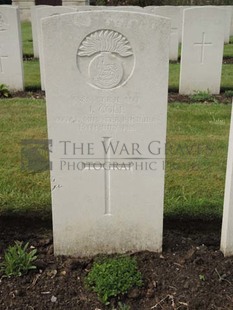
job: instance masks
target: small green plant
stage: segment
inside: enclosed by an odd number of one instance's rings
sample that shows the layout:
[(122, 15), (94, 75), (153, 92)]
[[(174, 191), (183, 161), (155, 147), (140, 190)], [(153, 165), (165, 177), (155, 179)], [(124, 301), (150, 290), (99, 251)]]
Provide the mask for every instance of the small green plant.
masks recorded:
[(112, 308), (112, 310), (130, 310), (130, 306), (127, 305), (121, 302), (118, 302), (117, 308), (113, 307), (115, 308)]
[[(138, 271), (136, 259), (129, 257), (117, 257), (115, 258), (106, 258), (101, 262), (95, 262), (92, 268), (86, 278), (86, 284), (91, 287), (94, 292), (96, 292), (101, 302), (105, 304), (109, 304), (109, 298), (117, 296), (117, 295), (126, 293), (130, 289), (135, 286), (139, 287), (143, 285), (141, 273)], [(120, 309), (125, 309), (124, 307)]]
[(228, 91), (224, 91), (226, 92), (224, 93), (226, 97), (230, 97), (229, 98), (233, 97), (233, 90), (226, 90)]
[(130, 306), (127, 305), (120, 302), (118, 304), (118, 310), (130, 310)]
[(0, 97), (5, 97), (6, 98), (10, 97), (10, 92), (8, 88), (5, 84), (0, 84)]
[(199, 276), (200, 281), (204, 281), (203, 282), (205, 281), (205, 276), (201, 274)]
[(209, 90), (207, 91), (195, 91), (194, 94), (189, 96), (190, 100), (194, 102), (198, 102), (213, 101), (215, 100), (213, 96), (210, 94)]
[(23, 247), (22, 242), (16, 241), (14, 245), (13, 246), (9, 246), (5, 252), (3, 262), (0, 264), (1, 270), (7, 277), (14, 276), (20, 276), (25, 273), (29, 270), (36, 269), (36, 266), (33, 265), (33, 263), (37, 258), (36, 254), (38, 250), (34, 249), (30, 251), (29, 251), (28, 247), (29, 245), (27, 242)]

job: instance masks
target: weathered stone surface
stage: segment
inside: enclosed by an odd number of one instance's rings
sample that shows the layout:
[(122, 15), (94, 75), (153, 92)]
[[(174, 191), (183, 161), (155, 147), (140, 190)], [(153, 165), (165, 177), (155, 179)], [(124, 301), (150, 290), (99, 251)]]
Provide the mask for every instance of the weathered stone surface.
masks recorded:
[(231, 119), (230, 132), (229, 136), (228, 153), (227, 166), (225, 186), (224, 204), (223, 215), (222, 227), (221, 244), (221, 250), (225, 256), (229, 256), (233, 255), (233, 111), (232, 109)]
[(181, 21), (182, 11), (180, 7), (176, 6), (149, 6), (144, 8), (144, 10), (149, 13), (169, 18), (171, 21), (170, 43), (169, 52), (169, 59), (173, 61), (177, 61), (178, 59), (179, 38), (179, 37), (181, 30)]
[[(51, 172), (54, 242), (55, 254), (86, 256), (96, 254), (145, 250), (161, 251), (162, 243), (164, 180), (164, 146), (166, 138), (167, 99), (168, 79), (168, 61), (170, 26), (169, 20), (156, 16), (132, 12), (98, 11), (60, 15), (43, 20), (43, 29), (45, 65), (48, 135), (52, 139), (53, 149), (50, 157), (53, 168)], [(53, 35), (55, 31), (59, 34), (59, 39)]]
[[(75, 8), (74, 7), (62, 6), (47, 6), (37, 10), (36, 18), (37, 24), (37, 31), (38, 41), (39, 53), (40, 71), (41, 85), (41, 89), (45, 91), (44, 72), (44, 60), (42, 42), (41, 22), (42, 19), (50, 16), (62, 14), (66, 13), (75, 12)], [(55, 31), (54, 35), (57, 37), (58, 34)]]

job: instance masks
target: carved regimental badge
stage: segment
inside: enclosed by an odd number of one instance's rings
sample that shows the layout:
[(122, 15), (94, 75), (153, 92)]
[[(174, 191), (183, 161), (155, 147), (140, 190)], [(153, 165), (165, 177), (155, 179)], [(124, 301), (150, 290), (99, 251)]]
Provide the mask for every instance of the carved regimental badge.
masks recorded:
[(132, 74), (134, 66), (134, 57), (132, 49), (128, 40), (120, 33), (112, 30), (99, 30), (88, 35), (81, 43), (78, 49), (77, 56), (77, 62), (80, 72), (84, 75), (88, 82), (90, 84), (95, 87), (103, 89), (111, 89), (122, 85), (129, 79)]

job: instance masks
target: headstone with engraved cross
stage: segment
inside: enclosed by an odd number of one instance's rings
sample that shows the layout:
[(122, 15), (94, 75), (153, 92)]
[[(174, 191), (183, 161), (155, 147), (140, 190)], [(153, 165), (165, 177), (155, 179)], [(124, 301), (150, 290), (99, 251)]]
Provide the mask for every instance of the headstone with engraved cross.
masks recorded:
[(4, 84), (8, 86), (12, 90), (23, 90), (24, 86), (23, 79), (23, 63), (22, 50), (21, 29), (19, 17), (19, 12), (18, 8), (10, 5), (0, 5), (0, 84)]
[(179, 91), (180, 94), (192, 94), (197, 91), (208, 91), (213, 94), (218, 94), (220, 90), (221, 75), (224, 43), (225, 19), (225, 11), (215, 7), (202, 7), (187, 9), (184, 10), (183, 31), (181, 58), (180, 80)]
[[(146, 250), (161, 251), (162, 243), (164, 180), (164, 148), (166, 137), (166, 129), (170, 23), (168, 19), (143, 13), (105, 10), (99, 11), (72, 13), (44, 19), (42, 23), (45, 71), (48, 129), (49, 139), (53, 140), (53, 149), (50, 158), (53, 165), (51, 176), (54, 240), (55, 254), (86, 256), (95, 254)], [(54, 33), (59, 34), (59, 38)]]

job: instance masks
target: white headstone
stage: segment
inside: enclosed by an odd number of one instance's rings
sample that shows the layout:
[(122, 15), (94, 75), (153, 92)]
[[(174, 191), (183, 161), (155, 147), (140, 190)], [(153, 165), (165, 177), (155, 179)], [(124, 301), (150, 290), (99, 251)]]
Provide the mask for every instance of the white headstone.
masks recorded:
[(23, 73), (23, 62), (22, 49), (21, 28), (19, 16), (19, 12), (18, 8), (10, 5), (0, 5), (0, 84), (4, 84), (8, 86), (12, 90), (23, 90), (24, 86)]
[(178, 60), (179, 40), (179, 35), (181, 31), (180, 29), (181, 25), (181, 11), (180, 7), (176, 6), (159, 6), (161, 7), (156, 6), (156, 7), (152, 6), (148, 6), (144, 8), (145, 11), (151, 14), (155, 14), (161, 16), (171, 19), (171, 31), (170, 38), (169, 59), (173, 61), (177, 61)]
[(228, 44), (230, 39), (231, 22), (232, 18), (232, 10), (231, 6), (220, 6), (221, 9), (222, 7), (225, 11), (225, 28), (224, 43)]
[(34, 1), (32, 0), (23, 0), (25, 1), (17, 0), (13, 0), (11, 1), (13, 6), (17, 6), (19, 9), (20, 21), (30, 21), (30, 8), (34, 3)]
[(193, 8), (195, 6), (190, 6), (186, 5), (188, 6), (179, 6), (179, 7), (181, 11), (180, 18), (179, 27), (180, 31), (179, 32), (179, 43), (182, 43), (182, 30), (183, 26), (182, 28), (183, 22), (183, 18), (184, 10), (189, 8)]
[(145, 10), (141, 7), (137, 6), (107, 6), (105, 7), (109, 10), (125, 11), (139, 12), (143, 13), (144, 11)]
[(75, 7), (80, 6), (88, 6), (90, 2), (89, 0), (62, 0), (62, 5), (65, 6), (74, 6), (72, 7), (77, 6)]
[(230, 35), (233, 36), (233, 6), (231, 6), (232, 12), (231, 24)]
[[(61, 15), (45, 19), (42, 26), (44, 41), (48, 135), (53, 144), (53, 150), (50, 157), (53, 167), (51, 174), (54, 241), (55, 254), (86, 256), (96, 254), (145, 250), (161, 251), (162, 243), (164, 180), (163, 161), (166, 132), (168, 74), (168, 55), (170, 24), (168, 19), (151, 15), (132, 12), (108, 11), (96, 11)], [(59, 40), (53, 35), (55, 31), (59, 34)]]
[(191, 94), (197, 91), (209, 91), (210, 93), (217, 94), (220, 92), (220, 87), (223, 53), (224, 41), (225, 19), (225, 11), (214, 7), (198, 7), (184, 10), (183, 37), (182, 41), (181, 62), (179, 92), (181, 94)]
[(230, 30), (231, 18), (232, 14), (230, 8), (230, 6), (178, 6), (180, 7), (182, 12), (181, 15), (181, 28), (179, 42), (182, 42), (182, 30), (183, 14), (184, 10), (190, 8), (199, 8), (197, 7), (205, 8), (209, 8), (207, 7), (214, 8), (212, 7), (220, 8), (224, 9), (226, 15), (225, 16), (225, 28), (224, 43), (229, 43)]
[(232, 108), (231, 119), (230, 132), (229, 136), (228, 153), (227, 166), (225, 186), (224, 204), (223, 215), (222, 225), (221, 244), (221, 250), (225, 256), (229, 256), (233, 255), (233, 110)]
[(38, 43), (37, 26), (37, 20), (36, 18), (37, 10), (42, 8), (44, 7), (48, 7), (45, 5), (34, 5), (32, 6), (31, 7), (31, 24), (32, 30), (33, 46), (33, 50), (34, 56), (35, 58), (39, 58), (39, 50)]
[(110, 10), (125, 11), (142, 12), (144, 11), (142, 7), (136, 6), (77, 6), (76, 9), (76, 11), (93, 11)]
[[(62, 14), (66, 13), (75, 12), (76, 8), (72, 7), (64, 6), (47, 6), (37, 10), (36, 18), (37, 26), (38, 45), (39, 49), (39, 57), (40, 69), (41, 89), (45, 91), (44, 72), (44, 59), (42, 49), (43, 51), (42, 44), (42, 40), (41, 21), (42, 19), (50, 16)], [(57, 38), (59, 35), (56, 31), (53, 35)]]

